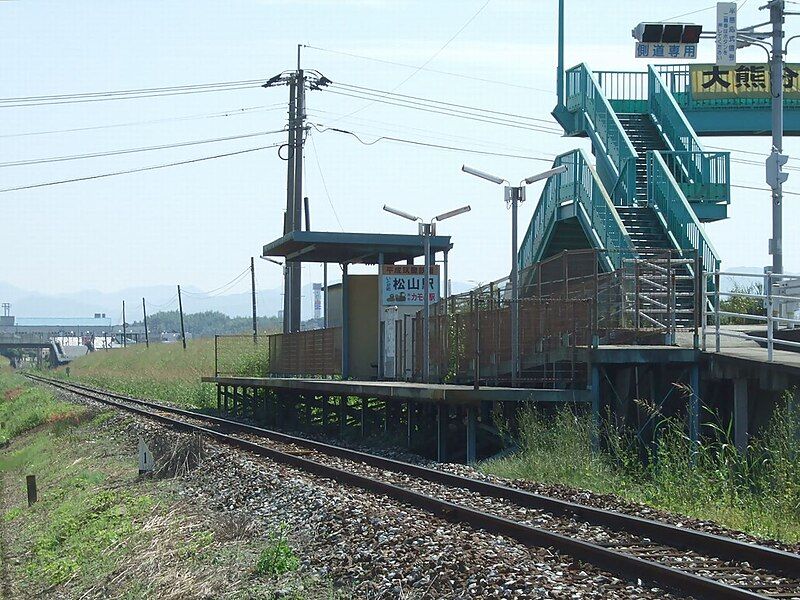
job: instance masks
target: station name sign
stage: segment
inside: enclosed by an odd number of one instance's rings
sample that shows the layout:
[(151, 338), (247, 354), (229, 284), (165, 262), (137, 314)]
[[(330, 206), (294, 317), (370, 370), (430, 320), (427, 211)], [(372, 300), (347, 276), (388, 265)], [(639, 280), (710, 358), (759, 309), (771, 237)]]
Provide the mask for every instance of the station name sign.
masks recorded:
[[(383, 265), (381, 272), (381, 301), (383, 306), (422, 306), (424, 302), (424, 265)], [(429, 303), (436, 303), (440, 298), (440, 266), (431, 264), (430, 270), (429, 293)]]
[[(691, 65), (690, 70), (690, 76), (692, 99), (699, 100), (734, 98), (771, 98), (771, 90), (769, 66), (762, 63), (741, 63), (731, 66), (709, 65)], [(784, 67), (783, 86), (785, 97), (796, 99), (800, 98), (800, 64), (789, 64)]]

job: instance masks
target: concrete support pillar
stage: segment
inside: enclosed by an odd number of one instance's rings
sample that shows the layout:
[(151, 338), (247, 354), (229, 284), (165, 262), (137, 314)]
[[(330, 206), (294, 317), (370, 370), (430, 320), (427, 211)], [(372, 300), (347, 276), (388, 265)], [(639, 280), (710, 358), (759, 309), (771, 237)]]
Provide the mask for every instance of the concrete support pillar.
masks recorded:
[(466, 419), (466, 460), (467, 464), (473, 464), (476, 462), (477, 454), (477, 425), (478, 409), (470, 406), (466, 410), (467, 414)]
[(688, 415), (689, 421), (689, 437), (693, 447), (693, 452), (695, 452), (700, 440), (700, 378), (699, 367), (697, 364), (693, 364), (690, 369), (690, 384), (691, 391), (689, 399)]
[(591, 422), (592, 426), (591, 437), (592, 452), (599, 452), (600, 448), (600, 409), (601, 405), (600, 382), (600, 368), (593, 364), (591, 367), (590, 391), (591, 397)]
[(338, 414), (339, 436), (341, 438), (344, 436), (346, 428), (347, 420), (347, 396), (340, 396), (339, 399)]
[(748, 383), (747, 379), (740, 378), (734, 380), (733, 415), (734, 442), (737, 449), (742, 453), (746, 453), (749, 435), (748, 428)]
[(414, 407), (414, 402), (409, 400), (406, 404), (407, 438), (407, 448), (412, 448), (413, 437), (414, 421), (413, 417)]
[(437, 434), (436, 438), (437, 446), (437, 462), (445, 462), (447, 458), (447, 444), (448, 422), (448, 409), (446, 405), (441, 403), (436, 405), (436, 426)]

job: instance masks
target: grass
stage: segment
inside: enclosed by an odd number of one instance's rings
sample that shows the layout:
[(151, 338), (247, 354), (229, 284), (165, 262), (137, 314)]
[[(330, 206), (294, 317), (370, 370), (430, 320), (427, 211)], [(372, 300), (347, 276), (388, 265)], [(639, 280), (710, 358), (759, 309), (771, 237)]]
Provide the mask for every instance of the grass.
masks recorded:
[(753, 439), (746, 454), (739, 453), (732, 444), (730, 432), (716, 425), (712, 415), (706, 428), (712, 432), (694, 454), (681, 422), (659, 416), (659, 435), (655, 444), (643, 451), (631, 432), (620, 432), (606, 425), (602, 433), (604, 452), (594, 454), (589, 450), (592, 430), (588, 416), (565, 409), (549, 414), (526, 408), (519, 415), (519, 451), (507, 457), (484, 462), (481, 467), (483, 471), (505, 477), (531, 480), (547, 484), (562, 484), (602, 493), (610, 493), (657, 508), (719, 523), (724, 526), (792, 544), (800, 542), (800, 411), (787, 396), (760, 437)]
[[(199, 382), (201, 377), (214, 374), (214, 339), (189, 340), (185, 352), (180, 344), (154, 344), (147, 348), (141, 344), (109, 351), (99, 350), (75, 360), (69, 365), (69, 378), (122, 393), (194, 407), (209, 408), (217, 405), (213, 386)], [(62, 367), (56, 372), (59, 376), (66, 377), (66, 368)]]
[(288, 543), (286, 536), (286, 528), (284, 527), (277, 531), (272, 532), (269, 537), (267, 545), (260, 553), (255, 568), (256, 573), (263, 576), (276, 577), (299, 569), (300, 562), (294, 551)]
[[(278, 598), (340, 598), (329, 582), (298, 573), (299, 557), (286, 541), (285, 528), (270, 536), (261, 536), (254, 527), (241, 527), (241, 515), (222, 515), (185, 501), (182, 478), (139, 478), (135, 435), (130, 430), (129, 417), (110, 411), (93, 413), (83, 408), (82, 419), (38, 419), (39, 425), (17, 434), (8, 446), (0, 450), (0, 566), (6, 575), (0, 581), (0, 597), (119, 598)], [(11, 400), (0, 393), (1, 410), (35, 390), (36, 405), (56, 408), (36, 414), (57, 415), (74, 406), (61, 404), (45, 389), (30, 389), (34, 386), (16, 375), (0, 372), (0, 390), (15, 390)], [(25, 475), (36, 474), (40, 501), (27, 507)]]
[(4, 444), (15, 437), (42, 424), (79, 419), (83, 410), (74, 405), (57, 401), (50, 392), (32, 384), (22, 377), (14, 374), (8, 370), (0, 371), (0, 425), (0, 445)]

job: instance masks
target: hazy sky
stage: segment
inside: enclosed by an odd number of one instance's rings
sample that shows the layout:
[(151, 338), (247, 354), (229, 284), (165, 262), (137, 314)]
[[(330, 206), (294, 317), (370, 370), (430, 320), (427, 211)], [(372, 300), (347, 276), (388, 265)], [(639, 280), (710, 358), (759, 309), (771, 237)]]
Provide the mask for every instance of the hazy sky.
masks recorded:
[[(297, 43), (418, 66), (432, 58), (486, 0), (432, 0), (68, 1), (0, 1), (0, 43), (2, 98), (92, 92), (266, 78), (294, 66)], [(48, 293), (95, 288), (106, 292), (130, 286), (184, 283), (211, 290), (236, 276), (265, 243), (279, 236), (285, 200), (285, 164), (272, 149), (182, 166), (75, 183), (0, 194), (0, 281)], [(518, 180), (549, 166), (533, 160), (480, 156), (384, 142), (364, 146), (348, 135), (313, 132), (306, 154), (306, 193), (311, 197), (313, 229), (337, 231), (342, 227), (356, 231), (410, 232), (412, 224), (380, 211), (384, 202), (427, 217), (469, 202), (474, 211), (440, 225), (440, 233), (453, 235), (452, 278), (484, 281), (505, 276), (509, 267), (509, 220), (499, 187), (460, 173), (462, 162)], [(287, 88), (255, 89), (129, 100), (0, 108), (0, 162), (100, 152), (276, 130), (285, 125)], [(396, 91), (547, 119), (555, 104), (556, 0), (493, 0), (427, 67), (511, 84), (488, 83), (421, 70)], [(542, 132), (524, 131), (365, 102), (321, 91), (308, 93), (310, 121), (358, 131), (367, 142), (383, 135), (531, 156), (550, 156), (587, 143)], [(594, 69), (645, 69), (633, 56), (632, 26), (641, 21), (666, 19), (707, 6), (694, 0), (644, 1), (567, 0), (567, 64), (585, 61)], [(284, 134), (108, 157), (0, 168), (0, 189), (211, 156), (285, 140)], [(770, 193), (734, 190), (729, 220), (707, 227), (725, 266), (768, 264), (767, 243), (770, 230)], [(413, 69), (306, 48), (301, 61), (335, 81), (392, 91)], [(785, 268), (800, 271), (798, 196), (785, 201)], [(705, 138), (706, 144), (768, 153), (769, 138)], [(733, 165), (733, 182), (765, 188), (763, 166)], [(258, 260), (259, 285), (278, 287), (281, 268)], [(534, 185), (520, 214), (521, 236), (534, 210), (540, 187)], [(758, 2), (751, 0), (739, 12), (742, 24), (764, 21)], [(713, 27), (714, 9), (683, 17)], [(36, 135), (22, 134), (130, 123), (126, 126)], [(304, 283), (321, 280), (321, 267), (304, 268)], [(739, 60), (761, 61), (762, 49), (743, 50)], [(713, 60), (713, 41), (702, 43), (700, 60)], [(800, 191), (800, 174), (792, 174), (785, 189)], [(788, 17), (788, 35), (798, 33), (798, 17)], [(785, 150), (796, 156), (798, 143), (789, 139)], [(230, 111), (232, 116), (201, 116)]]

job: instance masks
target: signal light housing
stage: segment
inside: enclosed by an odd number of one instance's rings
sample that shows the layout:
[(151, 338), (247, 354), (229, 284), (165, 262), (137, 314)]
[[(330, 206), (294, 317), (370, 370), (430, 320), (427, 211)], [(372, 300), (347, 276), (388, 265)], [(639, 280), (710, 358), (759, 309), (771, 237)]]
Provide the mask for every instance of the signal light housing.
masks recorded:
[(632, 36), (638, 41), (644, 43), (655, 43), (676, 44), (680, 43), (693, 44), (698, 43), (702, 32), (702, 25), (681, 23), (640, 23), (637, 27), (632, 30)]

